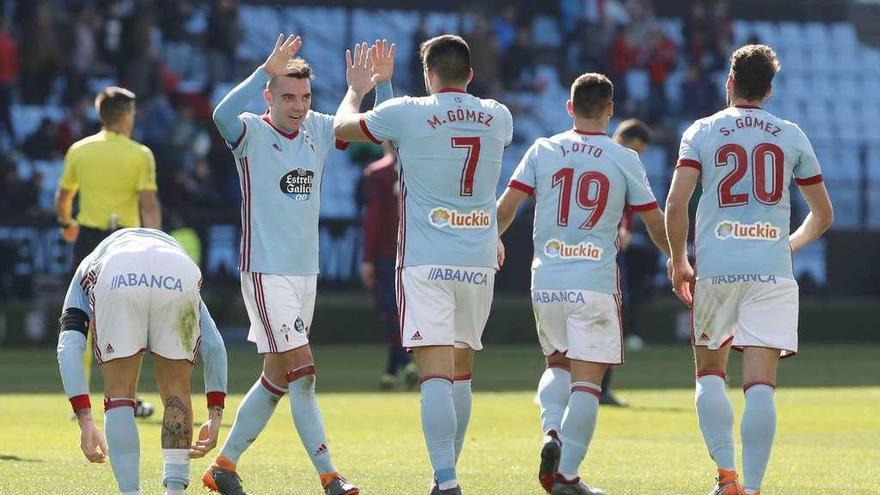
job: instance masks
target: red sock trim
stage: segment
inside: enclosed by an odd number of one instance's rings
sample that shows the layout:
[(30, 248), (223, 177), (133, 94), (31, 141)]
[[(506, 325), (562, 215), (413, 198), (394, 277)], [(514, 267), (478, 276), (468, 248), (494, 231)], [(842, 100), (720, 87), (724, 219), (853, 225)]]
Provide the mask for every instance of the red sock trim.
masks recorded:
[(425, 375), (420, 377), (418, 382), (420, 386), (422, 384), (426, 381), (437, 378), (438, 379), (443, 379), (448, 381), (453, 384), (454, 380), (453, 379), (445, 375), (435, 374), (432, 375)]
[(215, 391), (206, 393), (207, 401), (207, 407), (216, 407), (225, 408), (225, 401), (226, 393), (222, 392)]
[(453, 377), (453, 381), (468, 381), (472, 380), (472, 373), (467, 373), (469, 374), (457, 375)]
[(698, 379), (705, 376), (718, 376), (725, 380), (726, 380), (726, 373), (722, 371), (712, 370), (705, 370), (701, 371), (697, 371), (695, 374), (695, 378)]
[(74, 396), (69, 399), (71, 405), (74, 413), (82, 409), (91, 409), (90, 399), (88, 394), (81, 394), (83, 395)]
[(749, 382), (743, 385), (743, 391), (744, 393), (750, 388), (756, 385), (765, 385), (771, 387), (774, 391), (776, 387), (774, 383), (761, 381), (752, 381), (754, 382)]
[(601, 392), (591, 387), (583, 386), (573, 386), (571, 389), (571, 393), (580, 392), (585, 392), (593, 395), (598, 398), (601, 398)]
[(115, 399), (105, 398), (104, 403), (104, 408), (105, 412), (115, 408), (124, 407), (131, 407), (133, 410), (136, 406), (136, 401), (133, 399), (124, 398), (126, 399)]
[(314, 364), (309, 364), (296, 369), (288, 371), (285, 376), (288, 383), (291, 383), (303, 377), (310, 375), (316, 375), (316, 370)]
[(273, 395), (277, 397), (281, 397), (285, 395), (286, 391), (279, 388), (267, 379), (265, 375), (261, 375), (260, 380), (261, 385), (268, 391)]

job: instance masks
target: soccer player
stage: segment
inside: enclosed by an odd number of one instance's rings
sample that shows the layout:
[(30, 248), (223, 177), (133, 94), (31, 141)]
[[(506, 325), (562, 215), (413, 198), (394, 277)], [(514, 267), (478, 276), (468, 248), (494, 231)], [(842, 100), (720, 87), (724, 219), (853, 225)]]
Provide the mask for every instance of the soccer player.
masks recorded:
[(668, 251), (663, 219), (637, 153), (617, 143), (605, 134), (613, 111), (613, 85), (605, 75), (588, 73), (578, 77), (572, 85), (567, 109), (573, 120), (573, 128), (549, 138), (538, 138), (522, 158), (498, 204), (498, 226), (501, 234), (509, 227), (521, 202), (531, 195), (535, 195), (534, 256), (532, 267), (532, 298), (539, 339), (548, 364), (538, 386), (544, 442), (538, 478), (544, 489), (554, 495), (590, 495), (604, 493), (581, 482), (577, 471), (586, 454), (596, 423), (603, 375), (610, 366), (623, 363), (620, 281), (616, 263), (618, 226), (626, 207), (640, 214), (655, 245), (662, 250)]
[[(718, 479), (712, 495), (758, 494), (768, 463), (776, 425), (774, 397), (778, 359), (797, 353), (798, 289), (791, 266), (791, 255), (819, 237), (833, 222), (833, 211), (812, 146), (801, 128), (760, 108), (771, 94), (773, 79), (780, 66), (775, 51), (764, 45), (746, 45), (733, 53), (726, 85), (728, 108), (695, 122), (684, 132), (667, 202), (666, 226), (670, 242), (673, 289), (680, 299), (692, 308), (692, 332), (696, 369), (696, 409), (699, 426), (711, 456), (718, 468)], [(734, 463), (733, 410), (726, 392), (726, 370), (730, 346), (743, 352), (743, 384), (745, 407), (741, 423), (743, 482), (741, 489)], [(811, 211), (801, 225), (789, 236), (790, 208), (789, 185), (793, 177)], [(687, 206), (698, 181), (702, 189), (696, 218), (694, 255), (699, 264), (696, 274), (687, 257), (688, 213)]]
[(398, 147), (402, 204), (397, 265), (397, 293), (403, 345), (413, 350), (420, 376), (422, 426), (434, 474), (433, 495), (461, 494), (455, 470), (471, 413), (471, 379), (475, 352), (482, 349), (481, 337), (491, 305), (497, 260), (497, 229), (495, 219), (495, 189), (500, 173), (503, 148), (512, 140), (512, 116), (506, 107), (496, 101), (476, 97), (466, 92), (473, 75), (468, 44), (458, 36), (442, 35), (422, 43), (420, 52), (428, 97), (392, 99), (364, 114), (358, 114), (359, 105), (371, 86), (369, 60), (375, 57), (355, 48), (354, 59), (347, 53), (349, 89), (336, 114), (336, 137), (348, 141), (391, 141)]
[[(325, 158), (336, 141), (333, 132), (333, 116), (310, 111), (312, 69), (302, 58), (293, 58), (303, 43), (299, 37), (280, 35), (268, 59), (223, 99), (214, 111), (214, 122), (236, 158), (242, 191), (242, 229), (240, 265), (242, 293), (251, 324), (248, 338), (264, 357), (263, 373), (240, 404), (233, 426), (219, 455), (202, 477), (205, 486), (226, 495), (244, 494), (236, 469), (239, 458), (265, 427), (282, 396), (290, 392), (290, 409), (296, 430), (319, 476), (321, 484), (327, 495), (356, 495), (360, 490), (341, 476), (333, 465), (315, 392), (316, 370), (308, 339), (314, 308), (318, 261), (319, 196)], [(380, 83), (376, 100), (390, 96), (390, 67), (378, 60), (373, 74)], [(261, 94), (269, 107), (264, 115), (242, 112), (248, 102)]]
[[(120, 230), (105, 239), (80, 264), (67, 291), (61, 321), (58, 345), (58, 360), (64, 388), (81, 427), (81, 448), (88, 461), (102, 463), (109, 459), (122, 495), (140, 494), (139, 466), (140, 450), (138, 433), (134, 420), (135, 394), (143, 350), (153, 353), (157, 383), (164, 406), (161, 440), (164, 468), (162, 480), (166, 495), (182, 495), (189, 482), (189, 457), (202, 457), (216, 445), (226, 393), (227, 364), (224, 343), (199, 294), (202, 273), (173, 238), (158, 230), (138, 228)], [(93, 421), (82, 357), (86, 350), (86, 335), (89, 331), (93, 337), (93, 351), (103, 377), (106, 440)], [(204, 370), (209, 419), (201, 428), (198, 441), (191, 445), (193, 419), (190, 389), (191, 371), (199, 349), (204, 360)]]

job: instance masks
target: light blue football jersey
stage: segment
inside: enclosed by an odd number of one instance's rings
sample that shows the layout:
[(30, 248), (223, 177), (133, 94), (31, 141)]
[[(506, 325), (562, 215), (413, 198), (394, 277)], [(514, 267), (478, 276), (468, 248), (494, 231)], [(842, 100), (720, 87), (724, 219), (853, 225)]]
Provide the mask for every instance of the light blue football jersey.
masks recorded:
[[(188, 257), (184, 249), (177, 240), (160, 230), (145, 228), (127, 228), (116, 231), (106, 238), (88, 255), (80, 263), (68, 288), (64, 303), (64, 309), (75, 308), (82, 310), (91, 317), (92, 311), (89, 299), (89, 293), (110, 254), (125, 251), (145, 251), (151, 249), (167, 249), (179, 251), (181, 255)], [(173, 283), (178, 283), (180, 279), (171, 274), (166, 278), (162, 278), (151, 282), (169, 285), (165, 288), (173, 288)]]
[(244, 113), (239, 116), (245, 127), (241, 138), (232, 145), (232, 153), (236, 159), (242, 194), (241, 220), (242, 224), (239, 271), (288, 275), (313, 275), (319, 273), (318, 252), (318, 228), (320, 205), (320, 191), (326, 155), (337, 142), (333, 132), (333, 116), (316, 112), (310, 110), (297, 133), (291, 134), (276, 128), (269, 122), (268, 116)]
[(816, 184), (822, 181), (819, 164), (808, 138), (796, 124), (779, 118), (759, 107), (728, 107), (709, 117), (698, 120), (685, 131), (682, 137), (677, 167), (692, 167), (701, 171), (702, 194), (698, 206), (695, 229), (695, 252), (698, 278), (726, 275), (770, 275), (793, 278), (789, 240), (790, 226), (790, 202), (789, 187), (792, 176), (798, 185)]
[(418, 98), (404, 97), (388, 100), (366, 114), (360, 125), (374, 142), (390, 140), (398, 147), (402, 206), (398, 247), (398, 266), (412, 266), (434, 264), (497, 268), (496, 250), (497, 236), (495, 193), (500, 174), (503, 150), (512, 140), (512, 118), (508, 108), (494, 100), (479, 98), (456, 89)]
[(604, 133), (588, 133), (573, 129), (550, 137), (537, 139), (524, 156), (514, 172), (508, 187), (534, 195), (536, 202), (533, 239), (532, 290), (554, 289), (587, 290), (611, 294), (621, 293), (616, 260), (618, 228), (626, 206), (635, 211), (648, 211), (658, 206), (637, 153), (615, 142)]

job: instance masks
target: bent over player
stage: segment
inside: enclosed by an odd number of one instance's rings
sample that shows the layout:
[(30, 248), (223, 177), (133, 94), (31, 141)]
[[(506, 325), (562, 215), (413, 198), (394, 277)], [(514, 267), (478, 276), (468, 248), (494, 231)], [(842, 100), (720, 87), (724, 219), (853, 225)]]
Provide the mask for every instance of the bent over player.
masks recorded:
[[(58, 358), (63, 384), (81, 428), (81, 450), (91, 462), (104, 463), (108, 456), (121, 494), (140, 494), (139, 468), (140, 446), (134, 415), (136, 386), (141, 364), (141, 353), (148, 349), (154, 356), (156, 379), (164, 407), (161, 441), (164, 466), (162, 481), (167, 495), (183, 494), (189, 482), (189, 458), (202, 456), (216, 446), (226, 392), (226, 351), (221, 337), (199, 295), (201, 273), (176, 240), (161, 231), (141, 228), (119, 230), (101, 242), (79, 265), (65, 297), (58, 346)], [(86, 334), (90, 329), (93, 339), (93, 351), (103, 377), (106, 440), (93, 421), (82, 357), (86, 349)], [(199, 348), (203, 357), (209, 420), (202, 426), (198, 442), (191, 446), (193, 417), (190, 390), (191, 371)]]
[(498, 226), (501, 234), (509, 227), (521, 202), (529, 196), (535, 195), (534, 256), (532, 267), (532, 298), (539, 340), (547, 360), (547, 368), (540, 381), (538, 392), (544, 443), (538, 481), (552, 495), (588, 495), (604, 493), (581, 482), (577, 474), (596, 425), (603, 375), (610, 366), (623, 363), (623, 339), (621, 315), (621, 287), (616, 259), (618, 227), (626, 206), (639, 213), (653, 242), (663, 251), (668, 250), (662, 215), (652, 192), (638, 154), (612, 140), (605, 132), (613, 112), (613, 84), (603, 74), (587, 73), (577, 78), (571, 88), (571, 98), (565, 105), (574, 122), (572, 129), (548, 138), (539, 138), (529, 149), (514, 172), (507, 189), (498, 202)]
[(415, 98), (405, 97), (391, 99), (366, 114), (358, 114), (359, 104), (371, 87), (368, 56), (356, 48), (353, 62), (348, 56), (348, 91), (336, 114), (336, 137), (348, 141), (392, 141), (399, 149), (401, 212), (397, 267), (397, 294), (403, 345), (413, 350), (420, 375), (422, 425), (434, 473), (433, 494), (461, 494), (455, 468), (463, 444), (471, 410), (471, 378), (475, 352), (482, 349), (481, 337), (490, 309), (497, 266), (496, 254), (495, 189), (500, 173), (503, 148), (512, 140), (512, 118), (507, 108), (496, 101), (476, 97), (466, 92), (473, 75), (468, 44), (458, 36), (443, 35), (424, 42), (420, 51), (428, 97)]
[[(244, 494), (236, 469), (240, 457), (265, 427), (282, 396), (289, 392), (291, 413), (297, 433), (319, 476), (322, 487), (327, 495), (353, 495), (359, 492), (358, 488), (340, 476), (333, 464), (315, 392), (316, 371), (309, 343), (309, 332), (313, 315), (318, 266), (318, 234), (320, 188), (326, 156), (336, 142), (333, 132), (333, 117), (310, 110), (312, 69), (303, 59), (293, 57), (303, 43), (299, 37), (280, 35), (268, 59), (223, 99), (213, 113), (215, 124), (236, 158), (242, 193), (242, 228), (240, 265), (242, 294), (251, 324), (248, 338), (264, 357), (263, 373), (240, 404), (233, 426), (219, 455), (203, 476), (204, 486), (227, 495)], [(249, 101), (261, 93), (268, 106), (267, 112), (261, 116), (242, 111)], [(375, 75), (382, 83), (377, 99), (390, 96), (390, 69), (380, 63), (386, 71)]]
[[(760, 108), (772, 92), (772, 81), (780, 65), (774, 51), (765, 45), (746, 45), (733, 53), (726, 88), (729, 107), (707, 118), (697, 120), (684, 132), (668, 198), (666, 223), (672, 254), (673, 289), (681, 300), (692, 307), (692, 338), (696, 367), (696, 407), (698, 423), (711, 456), (718, 466), (718, 482), (711, 494), (719, 495), (758, 494), (768, 463), (776, 425), (774, 397), (778, 359), (797, 353), (798, 287), (792, 272), (791, 255), (819, 237), (833, 222), (833, 212), (817, 160), (808, 138), (796, 124), (778, 117)], [(743, 475), (742, 489), (734, 465), (733, 410), (726, 393), (726, 369), (730, 346), (743, 352), (743, 384), (745, 407), (741, 423)], [(687, 206), (698, 181), (703, 189), (696, 216), (695, 241), (696, 274), (687, 257), (686, 239), (688, 232)], [(793, 177), (811, 211), (802, 224), (789, 236), (790, 208), (789, 185)]]

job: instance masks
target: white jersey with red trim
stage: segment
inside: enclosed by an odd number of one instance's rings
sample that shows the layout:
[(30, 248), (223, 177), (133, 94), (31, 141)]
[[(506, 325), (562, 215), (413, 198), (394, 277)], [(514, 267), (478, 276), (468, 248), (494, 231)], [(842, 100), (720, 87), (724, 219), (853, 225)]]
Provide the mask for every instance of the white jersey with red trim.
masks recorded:
[(532, 290), (588, 290), (609, 294), (620, 294), (616, 261), (618, 228), (626, 206), (636, 211), (647, 211), (658, 207), (643, 166), (637, 153), (615, 142), (604, 133), (588, 133), (573, 129), (547, 138), (539, 138), (529, 149), (514, 172), (508, 187), (534, 195), (536, 200), (534, 227), (534, 257), (532, 267)]
[(701, 171), (702, 194), (697, 211), (695, 231), (695, 250), (698, 278), (732, 275), (754, 276), (765, 275), (793, 278), (789, 241), (790, 223), (790, 204), (789, 185), (793, 176), (798, 186), (822, 182), (821, 170), (810, 142), (802, 130), (794, 123), (777, 117), (758, 107), (740, 106), (727, 108), (709, 117), (698, 120), (685, 131), (682, 137), (677, 167), (692, 167)]
[(237, 162), (242, 194), (242, 225), (240, 271), (288, 275), (313, 275), (319, 273), (318, 254), (318, 226), (320, 206), (320, 190), (326, 156), (335, 143), (338, 149), (344, 146), (334, 138), (332, 115), (309, 111), (298, 132), (291, 134), (276, 128), (269, 122), (268, 116), (243, 113), (239, 117), (244, 124), (242, 136), (230, 146)]
[(512, 118), (508, 108), (494, 100), (482, 99), (458, 90), (445, 90), (431, 96), (416, 98), (404, 97), (390, 99), (367, 113), (361, 124), (362, 130), (375, 142), (390, 140), (398, 147), (402, 206), (398, 247), (398, 266), (447, 265), (496, 268), (497, 225), (496, 221), (495, 192), (500, 175), (503, 149), (512, 140)]

